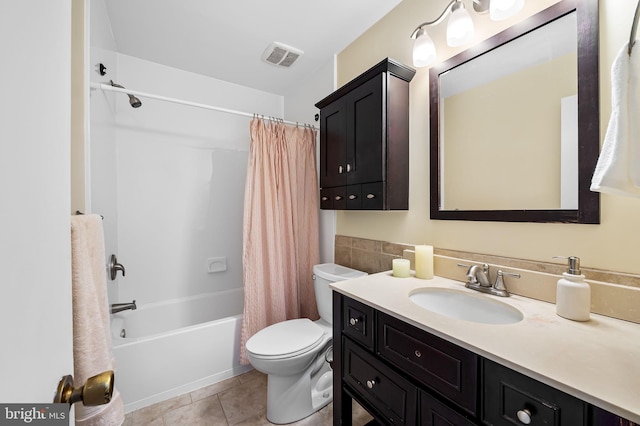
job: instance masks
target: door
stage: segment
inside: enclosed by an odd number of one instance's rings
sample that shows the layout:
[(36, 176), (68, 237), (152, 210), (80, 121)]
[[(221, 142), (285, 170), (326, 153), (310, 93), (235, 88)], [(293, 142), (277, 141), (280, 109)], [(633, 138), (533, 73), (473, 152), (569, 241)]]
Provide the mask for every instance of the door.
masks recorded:
[(346, 161), (347, 151), (346, 145), (347, 141), (347, 126), (346, 119), (347, 115), (345, 98), (341, 98), (323, 108), (320, 113), (321, 117), (320, 130), (320, 154), (321, 158), (320, 165), (320, 186), (323, 188), (339, 186), (345, 185), (347, 169)]
[(381, 181), (384, 180), (383, 171), (385, 169), (386, 157), (383, 147), (387, 124), (383, 120), (383, 115), (385, 111), (383, 107), (383, 98), (385, 79), (385, 73), (380, 73), (356, 88), (347, 95), (347, 181), (349, 185)]
[[(42, 1), (37, 4), (20, 0), (8, 0), (0, 3), (0, 38), (11, 42), (4, 43), (1, 85), (0, 115), (3, 123), (0, 130), (0, 286), (2, 293), (0, 297), (0, 376), (4, 383), (0, 390), (0, 403), (51, 403), (60, 378), (73, 372), (70, 250), (70, 126), (71, 0)], [(4, 416), (0, 410), (0, 424)]]

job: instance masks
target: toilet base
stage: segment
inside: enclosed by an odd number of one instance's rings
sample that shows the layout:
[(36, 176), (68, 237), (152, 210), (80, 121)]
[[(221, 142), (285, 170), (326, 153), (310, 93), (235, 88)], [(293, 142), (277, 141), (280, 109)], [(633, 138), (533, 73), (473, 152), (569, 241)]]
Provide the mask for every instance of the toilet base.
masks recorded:
[(283, 376), (268, 375), (267, 402), (267, 418), (271, 423), (280, 424), (291, 423), (307, 417), (321, 409), (333, 400), (332, 380), (333, 374), (328, 362), (323, 362), (322, 368), (313, 373), (314, 366), (309, 367), (303, 375)]

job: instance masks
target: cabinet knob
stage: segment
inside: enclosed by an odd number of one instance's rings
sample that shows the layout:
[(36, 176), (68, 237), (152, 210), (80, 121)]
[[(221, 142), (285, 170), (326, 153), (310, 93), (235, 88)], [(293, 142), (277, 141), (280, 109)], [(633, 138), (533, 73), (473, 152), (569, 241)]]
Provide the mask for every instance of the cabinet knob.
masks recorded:
[(350, 318), (349, 322), (351, 326), (355, 326), (359, 321), (359, 319), (357, 318)]
[(350, 164), (348, 163), (347, 162), (346, 169), (347, 173), (351, 172), (352, 169)]
[(341, 165), (339, 165), (338, 169), (338, 173), (341, 174), (343, 173), (343, 166)]
[(422, 355), (420, 351), (419, 350), (415, 350), (414, 353), (414, 354), (417, 358), (421, 358)]
[(531, 412), (527, 409), (523, 409), (518, 411), (517, 412), (517, 417), (519, 421), (523, 424), (527, 425), (531, 423)]
[(368, 199), (372, 199), (376, 197), (375, 194), (372, 194), (370, 193), (366, 195), (367, 200)]
[(337, 195), (336, 197), (335, 195), (335, 200), (338, 201), (342, 200), (342, 196)]
[(366, 383), (367, 388), (372, 389), (373, 389), (376, 383), (375, 379), (371, 379), (373, 380), (367, 380)]
[(328, 199), (328, 197), (324, 196), (322, 197), (321, 198), (322, 201), (327, 201)]
[(354, 200), (358, 197), (356, 195), (352, 194), (348, 196), (349, 200)]

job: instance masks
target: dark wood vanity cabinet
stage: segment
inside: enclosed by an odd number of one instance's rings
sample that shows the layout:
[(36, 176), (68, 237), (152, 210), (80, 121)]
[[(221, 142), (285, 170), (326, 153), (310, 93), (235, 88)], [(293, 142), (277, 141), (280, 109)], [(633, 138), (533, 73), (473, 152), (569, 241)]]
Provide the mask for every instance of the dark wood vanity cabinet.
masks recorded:
[(351, 425), (351, 399), (354, 399), (374, 417), (374, 424), (449, 426), (495, 425), (598, 426), (634, 426), (634, 424), (574, 397), (483, 357), (360, 302), (334, 292), (333, 301), (334, 365), (334, 425)]
[(408, 209), (409, 149), (409, 83), (415, 74), (414, 70), (387, 58), (316, 104), (320, 111), (320, 192), (322, 209), (371, 210), (387, 210)]

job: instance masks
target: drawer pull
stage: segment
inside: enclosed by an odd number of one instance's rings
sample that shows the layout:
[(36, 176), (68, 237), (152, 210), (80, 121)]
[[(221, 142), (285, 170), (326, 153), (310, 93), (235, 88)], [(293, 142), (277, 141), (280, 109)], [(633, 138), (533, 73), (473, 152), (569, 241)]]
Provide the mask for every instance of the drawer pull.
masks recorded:
[(359, 321), (359, 319), (357, 318), (350, 318), (349, 322), (351, 326), (355, 326)]
[(531, 412), (527, 409), (522, 409), (524, 410), (519, 410), (517, 413), (517, 417), (519, 421), (523, 424), (527, 425), (531, 423)]
[(342, 196), (337, 195), (336, 197), (335, 195), (335, 200), (338, 201), (342, 200)]
[(422, 355), (420, 351), (419, 350), (415, 350), (414, 353), (417, 358), (421, 358)]
[(371, 193), (367, 194), (366, 198), (368, 199), (372, 199), (375, 198), (375, 195)]
[(356, 195), (352, 194), (348, 196), (349, 200), (354, 200), (358, 197)]
[(323, 201), (327, 201), (328, 199), (328, 197), (324, 196), (320, 199)]
[(375, 379), (373, 380), (367, 380), (366, 383), (367, 388), (368, 388), (372, 390), (376, 383)]

